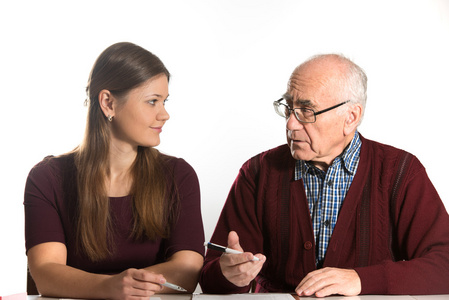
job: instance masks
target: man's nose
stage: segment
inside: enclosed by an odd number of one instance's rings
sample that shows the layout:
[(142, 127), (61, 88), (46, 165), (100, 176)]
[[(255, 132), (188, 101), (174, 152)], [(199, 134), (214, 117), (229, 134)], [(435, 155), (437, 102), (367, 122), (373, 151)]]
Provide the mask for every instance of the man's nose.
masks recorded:
[(299, 130), (303, 128), (303, 124), (298, 120), (294, 114), (294, 112), (291, 112), (289, 118), (287, 119), (286, 126), (287, 130), (293, 131), (294, 130)]

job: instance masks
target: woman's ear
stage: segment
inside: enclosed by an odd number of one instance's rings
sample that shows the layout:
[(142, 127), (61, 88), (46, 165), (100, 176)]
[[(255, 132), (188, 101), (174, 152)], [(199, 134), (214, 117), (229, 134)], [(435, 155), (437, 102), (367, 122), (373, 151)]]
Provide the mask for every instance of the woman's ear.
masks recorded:
[(356, 104), (349, 108), (346, 118), (344, 126), (344, 135), (348, 135), (355, 131), (361, 120), (363, 107), (359, 104)]
[(114, 99), (110, 91), (106, 90), (101, 90), (98, 97), (100, 107), (102, 110), (106, 118), (113, 117), (114, 117), (115, 112), (114, 111), (114, 104), (113, 106)]

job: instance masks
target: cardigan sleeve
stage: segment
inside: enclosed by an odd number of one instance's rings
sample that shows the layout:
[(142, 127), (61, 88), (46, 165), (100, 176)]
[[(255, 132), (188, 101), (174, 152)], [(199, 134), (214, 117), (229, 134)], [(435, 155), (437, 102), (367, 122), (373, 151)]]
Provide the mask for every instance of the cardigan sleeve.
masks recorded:
[[(257, 174), (251, 171), (255, 170), (251, 166), (251, 160), (248, 160), (242, 167), (232, 186), (224, 206), (212, 237), (211, 242), (223, 245), (227, 245), (227, 239), (229, 231), (236, 231), (239, 236), (240, 244), (244, 250), (254, 254), (262, 252), (263, 246), (263, 236), (257, 215), (256, 180)], [(223, 275), (219, 264), (219, 260), (222, 253), (211, 250), (207, 250), (205, 261), (200, 277), (200, 284), (204, 293), (244, 293), (249, 291), (250, 286), (244, 287), (237, 287), (226, 279)]]
[(424, 168), (414, 156), (399, 191), (393, 215), (393, 235), (397, 246), (396, 261), (385, 261), (380, 264), (355, 269), (360, 277), (362, 285), (362, 294), (449, 294), (449, 216), (436, 190), (427, 175)]

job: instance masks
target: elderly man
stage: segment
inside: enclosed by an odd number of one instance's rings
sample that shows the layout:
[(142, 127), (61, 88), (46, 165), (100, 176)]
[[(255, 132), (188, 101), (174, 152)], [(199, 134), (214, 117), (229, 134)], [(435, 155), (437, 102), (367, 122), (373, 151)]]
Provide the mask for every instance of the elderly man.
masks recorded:
[(212, 243), (220, 244), (245, 253), (239, 254), (225, 254), (208, 249), (200, 281), (204, 293), (247, 293), (252, 286), (254, 292), (295, 292), (301, 296), (315, 295), (319, 297), (335, 294), (347, 295), (370, 294), (434, 294), (449, 293), (449, 215), (419, 160), (405, 151), (366, 139), (356, 130), (363, 116), (366, 99), (366, 76), (361, 68), (349, 60), (339, 55), (321, 55), (307, 61), (296, 68), (290, 78), (287, 91), (282, 98), (274, 102), (276, 112), (286, 118), (287, 144), (262, 153), (248, 160), (242, 167), (232, 187), (211, 240)]

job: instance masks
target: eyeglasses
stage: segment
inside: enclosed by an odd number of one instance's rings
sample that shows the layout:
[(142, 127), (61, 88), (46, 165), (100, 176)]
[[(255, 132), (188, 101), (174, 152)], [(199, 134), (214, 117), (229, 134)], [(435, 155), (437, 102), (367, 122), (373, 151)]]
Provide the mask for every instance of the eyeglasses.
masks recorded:
[(351, 101), (349, 100), (345, 101), (333, 106), (317, 112), (311, 109), (305, 108), (291, 108), (286, 104), (280, 102), (285, 99), (283, 98), (273, 102), (274, 108), (277, 114), (287, 119), (289, 118), (292, 112), (293, 112), (297, 120), (303, 123), (312, 123), (316, 122), (316, 116), (323, 113), (327, 112), (343, 105)]

